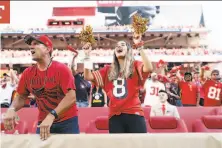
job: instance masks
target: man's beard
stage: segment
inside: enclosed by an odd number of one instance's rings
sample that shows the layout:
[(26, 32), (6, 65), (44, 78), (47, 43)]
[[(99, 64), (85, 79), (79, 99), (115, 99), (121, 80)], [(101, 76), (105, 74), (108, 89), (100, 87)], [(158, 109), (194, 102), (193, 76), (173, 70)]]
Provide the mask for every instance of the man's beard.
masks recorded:
[(221, 79), (221, 77), (216, 77), (215, 80), (220, 81)]

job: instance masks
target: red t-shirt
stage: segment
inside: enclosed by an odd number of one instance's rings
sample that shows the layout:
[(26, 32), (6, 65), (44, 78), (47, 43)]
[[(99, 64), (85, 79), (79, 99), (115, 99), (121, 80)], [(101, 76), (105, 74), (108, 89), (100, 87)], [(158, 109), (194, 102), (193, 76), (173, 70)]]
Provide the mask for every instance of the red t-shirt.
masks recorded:
[(206, 80), (204, 84), (203, 83), (204, 97), (204, 106), (218, 106), (222, 105), (222, 83), (211, 80)]
[(197, 103), (197, 94), (199, 93), (199, 89), (197, 85), (195, 83), (191, 82), (180, 81), (179, 84), (179, 86), (181, 90), (181, 96), (182, 104), (191, 105), (196, 105)]
[[(43, 121), (49, 112), (57, 107), (58, 105), (65, 96), (67, 92), (71, 89), (75, 90), (74, 79), (72, 75), (71, 71), (66, 65), (56, 61), (53, 61), (51, 65), (49, 67), (47, 71), (41, 71), (35, 66), (30, 67), (25, 70), (22, 75), (18, 85), (17, 92), (21, 95), (29, 95), (29, 93), (32, 93), (36, 98), (36, 102), (38, 106), (39, 112), (39, 121)], [(71, 118), (75, 116), (77, 116), (77, 109), (75, 104), (62, 114), (53, 122), (60, 122)], [(43, 90), (38, 90), (41, 88), (45, 89)], [(44, 88), (44, 84), (45, 82), (45, 86)]]
[(149, 73), (143, 73), (142, 70), (143, 66), (142, 62), (136, 61), (134, 61), (134, 68), (132, 77), (125, 80), (125, 79), (118, 78), (118, 79), (113, 81), (109, 81), (108, 77), (110, 66), (106, 66), (98, 71), (94, 71), (93, 74), (95, 81), (95, 85), (103, 87), (107, 95), (110, 100), (109, 105), (109, 117), (111, 117), (114, 115), (119, 115), (122, 113), (131, 114), (135, 114), (143, 116), (144, 114), (143, 110), (141, 106), (141, 103), (139, 99), (139, 90), (141, 86), (143, 86), (145, 81), (148, 76)]

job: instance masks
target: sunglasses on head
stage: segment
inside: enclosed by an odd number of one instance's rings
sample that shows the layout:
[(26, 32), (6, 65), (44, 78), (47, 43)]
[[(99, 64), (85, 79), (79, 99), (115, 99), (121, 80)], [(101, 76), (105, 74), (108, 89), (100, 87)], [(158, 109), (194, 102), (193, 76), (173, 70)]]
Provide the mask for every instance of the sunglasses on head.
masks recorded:
[(32, 42), (35, 41), (36, 41), (37, 44), (44, 44), (42, 45), (46, 46), (44, 43), (29, 35), (28, 35), (24, 37), (24, 40), (26, 44), (31, 45)]

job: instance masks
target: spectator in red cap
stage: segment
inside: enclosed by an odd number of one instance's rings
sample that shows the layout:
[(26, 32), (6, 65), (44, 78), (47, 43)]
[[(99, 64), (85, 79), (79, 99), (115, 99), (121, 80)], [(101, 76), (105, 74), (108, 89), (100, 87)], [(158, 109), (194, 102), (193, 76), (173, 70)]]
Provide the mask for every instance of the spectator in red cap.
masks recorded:
[(35, 38), (29, 35), (24, 38), (24, 41), (28, 44), (32, 54), (32, 59), (37, 62), (36, 65), (30, 67), (26, 69), (23, 73), (19, 82), (17, 90), (18, 94), (10, 107), (6, 112), (4, 122), (5, 128), (9, 130), (13, 129), (16, 117), (16, 112), (24, 106), (25, 100), (31, 92), (35, 96), (39, 111), (38, 126), (36, 133), (40, 134), (41, 139), (43, 140), (47, 139), (50, 135), (50, 133), (63, 134), (79, 133), (78, 118), (77, 114), (76, 101), (76, 97), (74, 81), (71, 70), (64, 64), (52, 60), (51, 55), (53, 50), (53, 46), (51, 41), (48, 37), (43, 35), (38, 38)]

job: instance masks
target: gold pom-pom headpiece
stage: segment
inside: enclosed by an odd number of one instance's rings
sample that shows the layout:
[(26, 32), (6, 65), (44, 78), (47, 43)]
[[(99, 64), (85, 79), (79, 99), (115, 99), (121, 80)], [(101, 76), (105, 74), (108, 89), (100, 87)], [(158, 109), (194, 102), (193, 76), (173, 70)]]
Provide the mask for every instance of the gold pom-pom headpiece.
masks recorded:
[(83, 26), (83, 28), (79, 35), (79, 38), (83, 44), (87, 43), (88, 42), (92, 44), (96, 42), (96, 41), (93, 35), (93, 28), (89, 25), (84, 28)]
[(146, 18), (142, 18), (140, 15), (136, 14), (133, 16), (132, 30), (133, 29), (135, 34), (141, 34), (141, 35), (145, 33), (148, 28), (147, 26), (148, 22), (148, 19)]

